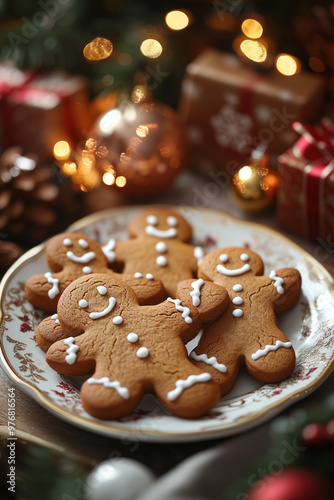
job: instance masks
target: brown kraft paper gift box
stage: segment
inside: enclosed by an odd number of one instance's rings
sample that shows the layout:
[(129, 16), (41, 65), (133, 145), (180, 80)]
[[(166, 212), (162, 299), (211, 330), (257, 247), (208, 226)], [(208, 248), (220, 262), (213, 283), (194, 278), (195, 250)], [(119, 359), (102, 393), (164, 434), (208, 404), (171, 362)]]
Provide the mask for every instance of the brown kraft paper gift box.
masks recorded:
[(215, 49), (208, 49), (203, 52), (187, 67), (183, 81), (179, 109), (185, 122), (191, 146), (191, 165), (205, 173), (226, 171), (232, 176), (240, 166), (249, 160), (252, 151), (260, 145), (265, 145), (272, 158), (284, 152), (294, 143), (297, 137), (290, 124), (295, 121), (311, 121), (320, 116), (325, 92), (323, 79), (318, 75), (302, 72), (293, 76), (284, 76), (274, 69), (269, 73), (258, 72), (232, 54), (221, 52)]

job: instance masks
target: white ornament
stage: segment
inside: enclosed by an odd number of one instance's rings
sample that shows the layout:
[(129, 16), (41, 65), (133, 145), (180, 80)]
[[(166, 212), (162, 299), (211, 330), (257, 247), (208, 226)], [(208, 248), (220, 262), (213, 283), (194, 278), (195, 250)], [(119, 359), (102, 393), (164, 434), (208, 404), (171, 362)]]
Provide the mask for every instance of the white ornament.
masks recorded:
[(146, 490), (151, 484), (155, 478), (154, 474), (144, 465), (134, 460), (126, 458), (110, 459), (101, 463), (88, 475), (86, 483), (86, 489), (88, 493), (88, 500), (132, 500), (136, 498)]

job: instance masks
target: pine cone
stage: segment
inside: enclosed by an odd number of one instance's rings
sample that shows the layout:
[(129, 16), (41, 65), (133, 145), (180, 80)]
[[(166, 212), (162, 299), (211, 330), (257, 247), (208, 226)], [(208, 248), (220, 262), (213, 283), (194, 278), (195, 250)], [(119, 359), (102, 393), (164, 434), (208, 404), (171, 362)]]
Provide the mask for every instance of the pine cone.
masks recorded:
[(0, 158), (0, 232), (2, 236), (20, 244), (27, 246), (38, 243), (48, 236), (57, 219), (56, 204), (60, 194), (60, 190), (56, 183), (56, 175), (51, 166), (39, 163), (37, 156), (32, 154), (22, 156), (22, 150), (18, 147), (13, 147), (6, 150)]
[(0, 277), (2, 277), (9, 267), (22, 255), (23, 251), (19, 246), (11, 242), (7, 241), (0, 241)]

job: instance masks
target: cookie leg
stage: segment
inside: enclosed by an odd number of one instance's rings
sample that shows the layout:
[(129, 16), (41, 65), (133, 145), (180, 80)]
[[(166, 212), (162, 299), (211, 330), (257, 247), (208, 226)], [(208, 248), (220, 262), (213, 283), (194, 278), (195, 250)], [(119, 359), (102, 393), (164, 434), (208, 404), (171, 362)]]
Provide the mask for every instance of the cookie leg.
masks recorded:
[(275, 383), (281, 381), (290, 376), (295, 366), (295, 353), (291, 343), (278, 329), (278, 334), (252, 343), (247, 348), (247, 352), (245, 355), (245, 364), (250, 374), (256, 379), (262, 382), (271, 383)]
[(132, 382), (128, 380), (120, 381), (120, 377), (114, 377), (110, 374), (107, 376), (96, 373), (84, 383), (81, 389), (81, 398), (83, 407), (88, 413), (97, 418), (104, 419), (112, 419), (124, 417), (132, 412), (138, 405), (143, 396), (143, 384), (137, 381)]
[(227, 349), (213, 349), (201, 347), (199, 346), (192, 351), (189, 356), (192, 363), (201, 370), (209, 372), (213, 380), (219, 384), (221, 397), (231, 391), (235, 383), (238, 376), (242, 360), (238, 353), (228, 351)]
[(190, 362), (186, 362), (178, 373), (170, 373), (160, 374), (159, 380), (154, 383), (155, 394), (167, 409), (172, 413), (177, 416), (185, 418), (195, 418), (206, 414), (213, 408), (220, 398), (219, 386), (213, 381), (211, 375), (207, 372), (203, 372), (194, 366)]

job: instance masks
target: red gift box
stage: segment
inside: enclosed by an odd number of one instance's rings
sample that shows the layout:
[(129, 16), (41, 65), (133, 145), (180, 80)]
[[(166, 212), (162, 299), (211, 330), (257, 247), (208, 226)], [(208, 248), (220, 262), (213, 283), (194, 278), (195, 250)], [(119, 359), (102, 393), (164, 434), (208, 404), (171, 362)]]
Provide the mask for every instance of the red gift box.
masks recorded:
[(84, 77), (73, 75), (57, 70), (42, 74), (35, 74), (31, 72), (22, 71), (8, 64), (1, 64), (0, 69), (0, 117), (1, 149), (16, 145), (21, 147), (24, 153), (37, 153), (40, 159), (47, 159), (52, 157), (53, 145), (60, 140), (65, 140), (73, 145), (82, 137), (84, 132), (89, 129), (90, 123), (88, 109), (88, 101), (87, 82)]
[(298, 137), (291, 126), (294, 121), (302, 121), (309, 122), (320, 118), (322, 105), (324, 101), (324, 82), (321, 76), (304, 72), (291, 76), (284, 76), (276, 70), (266, 73), (259, 73), (250, 66), (240, 61), (236, 56), (210, 48), (201, 53), (186, 69), (183, 82), (179, 109), (187, 129), (191, 146), (191, 164), (204, 173), (224, 170), (231, 173), (250, 160), (253, 150), (265, 145), (267, 153), (275, 157), (290, 148)]
[(293, 123), (294, 129), (302, 135), (291, 149), (278, 157), (278, 171), (279, 185), (277, 197), (277, 211), (278, 223), (285, 228), (314, 239), (320, 239), (327, 245), (334, 245), (334, 126), (328, 119), (324, 119), (315, 127), (299, 123)]

